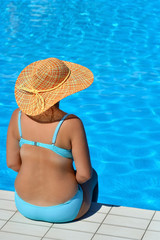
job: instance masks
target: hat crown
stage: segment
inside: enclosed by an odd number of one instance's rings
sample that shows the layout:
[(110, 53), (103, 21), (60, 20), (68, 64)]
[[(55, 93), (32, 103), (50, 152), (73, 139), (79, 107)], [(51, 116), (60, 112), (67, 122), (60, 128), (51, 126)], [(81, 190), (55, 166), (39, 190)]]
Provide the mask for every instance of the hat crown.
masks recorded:
[(69, 72), (69, 68), (60, 60), (55, 58), (49, 58), (47, 59), (38, 61), (33, 64), (33, 69), (32, 67), (28, 83), (33, 88), (37, 90), (45, 90), (53, 88), (59, 85), (65, 79)]

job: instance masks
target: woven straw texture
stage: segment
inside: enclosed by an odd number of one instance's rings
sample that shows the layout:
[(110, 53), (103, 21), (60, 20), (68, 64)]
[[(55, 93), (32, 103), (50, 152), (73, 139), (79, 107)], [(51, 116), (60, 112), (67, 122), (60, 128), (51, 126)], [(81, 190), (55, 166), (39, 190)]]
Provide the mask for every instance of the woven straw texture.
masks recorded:
[(80, 91), (88, 87), (92, 84), (93, 80), (93, 74), (89, 69), (78, 64), (60, 60), (55, 58), (50, 58), (38, 61), (30, 64), (22, 71), (17, 79), (15, 86), (15, 97), (18, 105), (21, 110), (28, 115), (33, 116), (38, 115), (45, 111), (62, 99), (72, 94)]

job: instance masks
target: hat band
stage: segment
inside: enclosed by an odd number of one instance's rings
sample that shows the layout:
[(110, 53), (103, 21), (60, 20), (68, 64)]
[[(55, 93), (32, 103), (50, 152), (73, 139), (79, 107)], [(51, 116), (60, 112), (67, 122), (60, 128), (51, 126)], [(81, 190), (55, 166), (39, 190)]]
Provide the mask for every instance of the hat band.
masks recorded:
[(56, 89), (65, 83), (70, 76), (71, 74), (70, 68), (69, 71), (67, 75), (62, 82), (61, 82), (56, 86), (52, 88), (44, 90), (39, 90), (32, 88), (34, 87), (29, 88), (21, 85), (22, 86), (16, 86), (17, 89), (20, 90), (33, 94), (35, 94), (35, 95), (37, 98), (37, 104), (39, 108), (40, 106), (42, 111), (44, 110), (45, 102), (44, 98), (38, 93), (40, 93), (52, 91)]

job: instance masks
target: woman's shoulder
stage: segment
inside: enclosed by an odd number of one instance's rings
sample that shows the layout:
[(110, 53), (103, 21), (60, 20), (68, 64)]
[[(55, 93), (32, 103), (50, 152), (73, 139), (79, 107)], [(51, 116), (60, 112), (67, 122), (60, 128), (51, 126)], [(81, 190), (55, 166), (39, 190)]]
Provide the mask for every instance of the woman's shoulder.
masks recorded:
[(10, 120), (9, 127), (15, 129), (13, 130), (17, 129), (18, 122), (18, 118), (19, 112), (20, 111), (18, 107), (17, 109), (15, 109), (12, 113)]
[(73, 114), (68, 114), (68, 115), (66, 119), (71, 121), (73, 124), (73, 122), (78, 123), (82, 123), (82, 120), (77, 116)]
[(13, 122), (17, 120), (18, 118), (19, 111), (20, 111), (18, 107), (17, 109), (16, 109), (12, 112), (11, 119), (11, 123), (13, 120)]
[(72, 128), (70, 129), (84, 128), (83, 125), (83, 123), (81, 119), (77, 116), (73, 114), (69, 114), (66, 119), (66, 121), (67, 119), (66, 124)]
[(20, 110), (18, 109), (20, 108), (16, 109), (12, 112), (12, 113), (10, 121), (8, 128), (8, 132), (12, 132), (13, 135), (16, 136), (17, 139), (19, 137), (18, 132), (18, 115)]

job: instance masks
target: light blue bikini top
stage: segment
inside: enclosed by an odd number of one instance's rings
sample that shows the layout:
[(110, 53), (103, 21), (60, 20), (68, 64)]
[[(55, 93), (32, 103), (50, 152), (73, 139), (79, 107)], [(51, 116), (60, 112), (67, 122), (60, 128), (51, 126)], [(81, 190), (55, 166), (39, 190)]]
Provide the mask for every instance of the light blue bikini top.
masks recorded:
[(36, 142), (28, 140), (22, 138), (21, 121), (21, 111), (19, 111), (18, 121), (18, 125), (20, 137), (21, 137), (19, 142), (19, 146), (22, 147), (23, 144), (27, 144), (41, 147), (49, 149), (61, 156), (67, 158), (73, 158), (72, 155), (72, 154), (71, 150), (65, 149), (55, 146), (55, 144), (58, 132), (62, 124), (65, 119), (69, 114), (66, 114), (60, 121), (55, 130), (52, 140), (52, 144), (47, 144), (39, 142)]

